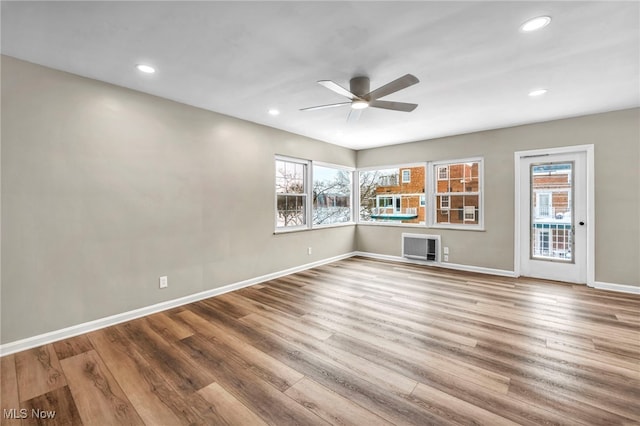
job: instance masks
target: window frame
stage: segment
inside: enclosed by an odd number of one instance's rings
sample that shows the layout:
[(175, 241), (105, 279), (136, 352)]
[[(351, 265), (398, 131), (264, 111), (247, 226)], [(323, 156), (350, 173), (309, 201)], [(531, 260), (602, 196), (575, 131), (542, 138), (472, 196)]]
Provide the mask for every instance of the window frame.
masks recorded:
[[(442, 165), (436, 167), (436, 176), (438, 181), (447, 180), (449, 179), (449, 169), (448, 165), (446, 166), (442, 166)], [(441, 177), (440, 170), (445, 170), (445, 176), (443, 177)]]
[(301, 196), (304, 196), (304, 222), (302, 225), (292, 226), (279, 226), (278, 223), (279, 212), (278, 207), (278, 196), (284, 193), (278, 193), (276, 183), (277, 175), (274, 167), (274, 178), (273, 182), (274, 186), (274, 225), (275, 233), (295, 232), (301, 230), (309, 229), (310, 222), (311, 218), (309, 208), (309, 194), (310, 196), (309, 170), (311, 165), (311, 161), (297, 158), (278, 155), (276, 155), (274, 159), (274, 166), (276, 165), (278, 161), (296, 164), (300, 164), (304, 166), (303, 179), (303, 186), (304, 190)]
[[(411, 183), (411, 170), (406, 168), (402, 169), (400, 169), (401, 179), (401, 183)], [(406, 172), (408, 177), (405, 181), (405, 171)]]
[[(355, 189), (355, 168), (336, 164), (318, 161), (310, 161), (311, 165), (310, 170), (310, 183), (311, 187), (310, 200), (310, 213), (311, 217), (309, 225), (310, 225), (309, 229), (316, 229), (354, 225), (355, 225), (354, 215), (356, 206), (354, 204), (356, 199), (354, 195)], [(350, 220), (346, 222), (323, 224), (313, 224), (313, 181), (314, 183), (313, 170), (314, 165), (315, 166), (345, 171), (349, 173), (351, 181), (350, 196), (349, 202), (350, 206)]]
[[(427, 202), (429, 198), (427, 185), (429, 172), (429, 162), (418, 162), (416, 163), (404, 163), (388, 165), (372, 166), (364, 167), (355, 169), (353, 184), (354, 188), (353, 192), (354, 200), (357, 204), (354, 203), (354, 219), (356, 225), (375, 226), (408, 227), (414, 227), (425, 228), (429, 226), (429, 214)], [(361, 207), (360, 200), (360, 173), (379, 170), (397, 169), (399, 174), (398, 185), (402, 183), (402, 178), (403, 170), (416, 167), (425, 167), (423, 186), (425, 191), (420, 196), (424, 196), (425, 202), (424, 206), (420, 201), (418, 208), (425, 208), (425, 218), (424, 223), (415, 223), (363, 221), (360, 216)], [(380, 194), (380, 196), (388, 196), (393, 197), (394, 194)], [(376, 206), (378, 202), (376, 199)]]
[[(464, 206), (463, 209), (463, 223), (466, 222), (475, 222), (476, 220), (476, 210), (475, 206)], [(469, 218), (468, 214), (472, 213), (473, 217)]]
[[(450, 195), (440, 195), (440, 199), (439, 208), (441, 210), (450, 210)], [(446, 203), (443, 202), (446, 200)], [(437, 195), (436, 198), (437, 200)]]
[[(536, 213), (537, 211), (536, 217), (543, 218), (551, 218), (553, 210), (553, 192), (549, 191), (543, 192), (536, 192)], [(542, 211), (542, 204), (541, 202), (543, 197), (547, 197), (547, 202), (545, 205), (545, 210), (547, 211), (547, 215), (543, 216), (539, 213)]]
[[(304, 205), (305, 213), (304, 217), (305, 223), (301, 225), (288, 227), (278, 226), (278, 195), (283, 195), (283, 193), (278, 193), (276, 183), (277, 175), (274, 168), (274, 177), (273, 181), (274, 195), (274, 234), (279, 234), (317, 229), (355, 225), (354, 216), (355, 208), (354, 204), (355, 198), (354, 192), (355, 172), (355, 168), (331, 163), (310, 160), (276, 154), (274, 157), (274, 167), (277, 161), (281, 161), (305, 165), (305, 170), (303, 178), (304, 194), (305, 200)], [(350, 207), (350, 221), (344, 222), (314, 225), (313, 220), (313, 166), (337, 169), (349, 173), (351, 181), (351, 188), (349, 201)]]
[[(456, 159), (374, 166), (357, 168), (330, 163), (280, 155), (275, 155), (274, 162), (281, 161), (305, 165), (304, 182), (304, 193), (299, 195), (304, 197), (305, 223), (301, 225), (288, 227), (278, 226), (278, 195), (284, 194), (276, 192), (278, 187), (274, 185), (274, 234), (353, 225), (390, 226), (449, 229), (484, 231), (484, 157), (475, 157)], [(360, 179), (361, 173), (370, 171), (396, 169), (400, 175), (398, 184), (407, 183), (404, 178), (406, 170), (411, 174), (411, 170), (407, 170), (415, 167), (424, 167), (424, 193), (416, 193), (420, 198), (418, 209), (424, 208), (424, 222), (414, 223), (365, 221), (361, 220)], [(334, 169), (348, 172), (351, 180), (349, 203), (350, 207), (350, 220), (345, 222), (318, 224), (313, 223), (313, 202), (314, 166)], [(447, 180), (450, 180), (450, 166), (464, 163), (478, 163), (478, 187), (476, 191), (468, 191), (456, 192), (451, 191), (438, 193), (438, 182), (446, 179), (440, 177), (440, 170), (446, 170)], [(473, 196), (478, 198), (478, 206), (473, 212), (478, 223), (471, 223), (470, 210), (463, 205), (460, 209), (455, 208), (458, 213), (462, 212), (461, 223), (437, 223), (438, 210), (446, 210), (451, 218), (451, 194), (458, 196)], [(395, 198), (393, 193), (376, 195), (376, 207), (378, 203), (377, 198), (387, 196)], [(448, 199), (447, 206), (443, 208), (441, 204), (445, 195)], [(273, 181), (275, 185), (277, 173)], [(439, 203), (437, 197), (441, 196)], [(395, 201), (393, 206), (395, 211)]]
[[(430, 170), (432, 174), (436, 179), (431, 179), (432, 183), (429, 187), (431, 192), (430, 197), (433, 207), (429, 209), (430, 214), (429, 227), (434, 228), (484, 231), (484, 211), (484, 157), (472, 157), (447, 160), (440, 160), (431, 162)], [(478, 178), (479, 182), (477, 191), (453, 192), (449, 191), (445, 192), (438, 192), (437, 187), (439, 181), (445, 181), (439, 177), (440, 170), (446, 166), (447, 174), (447, 180), (450, 180), (450, 165), (478, 162)], [(437, 207), (437, 198), (447, 195), (449, 199), (449, 203), (447, 209), (451, 218), (451, 195), (462, 196), (478, 196), (478, 207), (475, 213), (478, 223), (468, 223), (471, 221), (466, 219), (465, 206), (462, 207), (463, 216), (461, 223), (437, 223), (438, 210), (445, 210)]]

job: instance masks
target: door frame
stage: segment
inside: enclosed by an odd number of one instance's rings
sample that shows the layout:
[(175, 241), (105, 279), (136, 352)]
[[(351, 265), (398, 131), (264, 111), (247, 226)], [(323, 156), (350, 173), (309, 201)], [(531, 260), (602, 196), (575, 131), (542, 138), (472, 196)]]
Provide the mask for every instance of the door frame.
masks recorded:
[(585, 153), (586, 157), (586, 234), (586, 284), (593, 288), (595, 284), (595, 200), (594, 196), (595, 192), (594, 161), (594, 144), (580, 145), (520, 151), (514, 152), (515, 178), (514, 230), (514, 275), (519, 278), (521, 269), (521, 211), (522, 197), (530, 195), (521, 193), (521, 159), (529, 157), (541, 157), (562, 154)]

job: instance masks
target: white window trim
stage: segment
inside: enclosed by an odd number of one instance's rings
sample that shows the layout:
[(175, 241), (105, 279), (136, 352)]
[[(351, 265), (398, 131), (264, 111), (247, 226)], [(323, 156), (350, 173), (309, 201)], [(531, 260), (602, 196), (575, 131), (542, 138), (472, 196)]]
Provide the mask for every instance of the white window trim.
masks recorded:
[[(441, 195), (440, 198), (440, 204), (439, 209), (442, 210), (449, 210), (450, 208), (450, 195)], [(443, 201), (446, 200), (446, 206), (442, 205), (445, 204)], [(436, 197), (437, 199), (437, 194)]]
[[(305, 165), (304, 187), (305, 207), (305, 224), (297, 226), (283, 227), (278, 225), (278, 208), (277, 199), (279, 195), (274, 186), (274, 225), (275, 233), (280, 233), (293, 232), (310, 229), (311, 212), (310, 211), (310, 194), (309, 192), (311, 187), (309, 179), (311, 175), (310, 171), (311, 167), (311, 161), (297, 158), (278, 155), (276, 155), (274, 159), (274, 165), (276, 161), (283, 161)], [(275, 185), (275, 175), (273, 181)]]
[[(305, 182), (305, 225), (286, 227), (278, 227), (278, 220), (277, 201), (278, 193), (274, 190), (274, 234), (280, 234), (326, 228), (348, 226), (352, 226), (356, 224), (354, 218), (356, 206), (354, 203), (357, 199), (354, 193), (357, 186), (355, 183), (355, 168), (337, 164), (318, 161), (308, 160), (276, 154), (273, 161), (284, 161), (306, 165)], [(351, 194), (350, 198), (351, 216), (349, 221), (332, 224), (323, 224), (313, 225), (313, 169), (314, 165), (317, 166), (343, 170), (350, 173), (351, 177)]]
[(355, 219), (356, 201), (360, 198), (355, 198), (355, 189), (359, 186), (355, 184), (356, 174), (356, 170), (354, 167), (350, 167), (337, 164), (318, 161), (311, 161), (310, 172), (310, 176), (311, 196), (313, 192), (313, 166), (317, 166), (322, 167), (343, 170), (350, 173), (351, 179), (350, 203), (351, 209), (351, 214), (349, 222), (343, 222), (332, 224), (313, 224), (313, 207), (312, 196), (310, 199), (310, 212), (311, 220), (309, 229), (314, 229), (336, 227), (340, 226), (355, 225), (356, 223)]
[(387, 164), (376, 166), (369, 166), (357, 168), (356, 167), (355, 171), (360, 172), (364, 172), (376, 170), (398, 169), (399, 170), (411, 168), (415, 167), (428, 166), (429, 162), (416, 162), (412, 163)]
[[(436, 169), (436, 176), (438, 181), (447, 180), (449, 179), (449, 170), (448, 165), (446, 166), (437, 166)], [(440, 174), (440, 170), (442, 169), (446, 170), (445, 177), (441, 177)]]
[[(411, 181), (411, 170), (409, 169), (402, 169), (400, 170), (401, 176), (401, 183), (410, 183)], [(409, 178), (405, 180), (405, 172), (407, 173), (408, 177)]]
[[(466, 222), (475, 222), (476, 218), (476, 207), (474, 206), (463, 206), (463, 221)], [(473, 216), (472, 218), (468, 218), (467, 216), (470, 212)]]
[(416, 163), (404, 163), (387, 165), (371, 166), (363, 167), (355, 169), (354, 177), (353, 181), (354, 185), (353, 191), (355, 204), (354, 205), (355, 224), (359, 226), (375, 226), (398, 227), (410, 227), (425, 228), (429, 222), (429, 210), (426, 205), (420, 207), (425, 209), (425, 223), (404, 223), (384, 222), (362, 221), (360, 217), (360, 172), (365, 172), (377, 170), (398, 169), (399, 173), (404, 169), (415, 167), (425, 167), (425, 177), (423, 182), (425, 190), (425, 204), (429, 197), (429, 190), (427, 186), (430, 162), (418, 162)]
[[(381, 198), (390, 198), (392, 201), (390, 205), (384, 207), (393, 209), (394, 213), (400, 213), (402, 207), (397, 207), (398, 204), (401, 204), (402, 200), (402, 195), (408, 195), (406, 194), (399, 194), (382, 194), (376, 195), (376, 208), (380, 208), (379, 204)], [(412, 194), (407, 194), (410, 195)]]
[[(543, 192), (538, 192), (534, 195), (536, 195), (536, 207), (535, 211), (537, 212), (537, 217), (541, 217), (548, 218), (552, 217), (553, 203), (553, 193), (550, 191), (545, 191)], [(545, 216), (541, 216), (539, 212), (541, 211), (542, 204), (542, 200), (543, 196), (548, 197), (546, 207), (548, 214)]]
[[(275, 160), (295, 162), (306, 165), (305, 186), (306, 225), (285, 228), (277, 226), (277, 193), (275, 193), (275, 234), (353, 225), (430, 228), (467, 230), (472, 231), (484, 231), (484, 157), (476, 157), (426, 162), (373, 166), (358, 168), (285, 156), (276, 155)], [(360, 172), (364, 172), (376, 170), (397, 169), (401, 176), (406, 169), (412, 167), (425, 167), (424, 192), (425, 205), (421, 204), (419, 208), (425, 208), (425, 221), (420, 223), (405, 223), (362, 221), (360, 217)], [(480, 182), (477, 192), (465, 192), (455, 193), (455, 195), (477, 195), (479, 199), (478, 211), (480, 216), (477, 224), (464, 223), (472, 220), (466, 218), (466, 211), (463, 218), (463, 223), (436, 223), (437, 215), (437, 182), (445, 179), (439, 179), (439, 169), (447, 165), (447, 180), (449, 176), (449, 164), (470, 163), (471, 162), (479, 162), (478, 173)], [(332, 224), (313, 225), (313, 204), (312, 200), (313, 180), (313, 169), (314, 165), (342, 170), (350, 172), (352, 185), (350, 202), (351, 208), (351, 221)], [(450, 210), (450, 193), (443, 195), (449, 197), (449, 208), (439, 206), (441, 210)], [(402, 179), (402, 175), (400, 179), (402, 183), (407, 183)]]

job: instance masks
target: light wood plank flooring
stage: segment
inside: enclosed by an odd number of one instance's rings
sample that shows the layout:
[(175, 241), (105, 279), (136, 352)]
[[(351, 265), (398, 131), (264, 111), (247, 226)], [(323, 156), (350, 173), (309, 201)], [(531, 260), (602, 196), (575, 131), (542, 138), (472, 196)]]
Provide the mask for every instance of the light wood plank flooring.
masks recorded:
[[(2, 424), (167, 425), (292, 425), (448, 425), (461, 424), (506, 425), (520, 424), (623, 425), (640, 424), (640, 297), (539, 280), (504, 278), (360, 258), (351, 258), (241, 290), (2, 358)], [(32, 413), (56, 411), (54, 419), (37, 419)], [(24, 420), (6, 419), (12, 414), (27, 414)]]

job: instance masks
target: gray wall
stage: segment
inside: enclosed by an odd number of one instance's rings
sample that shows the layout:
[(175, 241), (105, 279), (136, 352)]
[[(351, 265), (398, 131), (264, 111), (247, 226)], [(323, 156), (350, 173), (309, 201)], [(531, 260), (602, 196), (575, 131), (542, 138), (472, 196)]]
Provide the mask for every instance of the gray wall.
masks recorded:
[[(1, 279), (1, 343), (6, 343), (255, 277), (358, 250), (399, 256), (401, 232), (440, 233), (451, 249), (450, 262), (506, 270), (513, 270), (513, 151), (593, 143), (596, 147), (596, 208), (597, 224), (596, 281), (640, 286), (640, 157), (639, 110), (635, 109), (368, 150), (357, 152), (251, 123), (2, 56), (2, 60)], [(476, 156), (485, 157), (485, 232), (374, 226), (344, 227), (274, 235), (273, 155), (278, 154), (359, 167)], [(169, 289), (158, 290), (158, 276), (169, 276)], [(313, 256), (306, 255), (308, 246), (313, 246)]]
[[(355, 151), (47, 68), (2, 56), (2, 244), (1, 343), (5, 343), (161, 302), (354, 251), (354, 226), (274, 235), (274, 154), (289, 155), (355, 167)], [(163, 274), (169, 277), (169, 288), (159, 291), (157, 278)], [(307, 246), (313, 247), (313, 255), (307, 255)]]
[(640, 286), (640, 109), (626, 110), (462, 135), (413, 143), (359, 151), (357, 158), (358, 167), (364, 167), (452, 159), (479, 156), (484, 156), (485, 231), (471, 231), (364, 226), (357, 226), (357, 250), (396, 256), (401, 255), (400, 234), (408, 231), (442, 235), (443, 244), (450, 247), (449, 262), (454, 263), (513, 271), (514, 223), (514, 151), (587, 144), (595, 144), (595, 207), (596, 223), (595, 280), (600, 282)]

